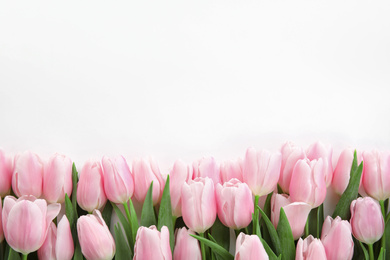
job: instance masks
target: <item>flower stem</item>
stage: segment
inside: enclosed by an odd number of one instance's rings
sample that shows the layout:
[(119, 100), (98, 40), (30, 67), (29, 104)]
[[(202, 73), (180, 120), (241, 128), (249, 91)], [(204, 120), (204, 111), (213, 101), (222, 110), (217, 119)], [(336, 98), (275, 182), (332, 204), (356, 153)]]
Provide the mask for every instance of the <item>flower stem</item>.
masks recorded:
[[(386, 215), (384, 201), (382, 200), (378, 201), (380, 202), (381, 209), (384, 221), (385, 226), (386, 224)], [(381, 245), (385, 250), (386, 246), (386, 238), (385, 233), (384, 231), (381, 241)], [(383, 229), (386, 230), (386, 227)]]
[(255, 234), (259, 224), (258, 218), (259, 216), (259, 211), (257, 207), (259, 200), (260, 196), (256, 195), (255, 194), (254, 208), (253, 225), (253, 229), (252, 233)]
[(22, 254), (22, 260), (27, 260), (27, 258), (28, 254)]
[[(202, 259), (205, 260), (206, 260), (206, 257), (205, 246), (203, 242), (201, 242), (200, 241), (201, 245)], [(200, 233), (200, 236), (204, 238), (205, 237), (204, 233)]]
[(127, 218), (130, 224), (131, 224), (131, 218), (129, 210), (127, 203), (123, 203), (124, 208), (127, 216)]
[(369, 252), (369, 259), (371, 260), (375, 260), (374, 257), (374, 255), (373, 244), (368, 244)]

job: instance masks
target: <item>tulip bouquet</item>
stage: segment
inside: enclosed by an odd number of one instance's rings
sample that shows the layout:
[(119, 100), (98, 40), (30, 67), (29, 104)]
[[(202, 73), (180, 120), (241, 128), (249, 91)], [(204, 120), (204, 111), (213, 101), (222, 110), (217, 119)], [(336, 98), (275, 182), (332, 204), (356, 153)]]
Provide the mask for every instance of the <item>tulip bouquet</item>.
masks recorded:
[[(156, 162), (149, 159), (133, 160), (130, 167), (123, 155), (115, 158), (103, 157), (101, 161), (88, 160), (83, 166), (79, 174), (75, 166), (68, 157), (56, 154), (45, 161), (33, 153), (27, 152), (11, 157), (0, 149), (0, 259), (152, 259), (370, 259), (390, 259), (390, 235), (388, 207), (390, 194), (390, 153), (377, 151), (358, 153), (346, 148), (333, 164), (332, 148), (318, 142), (304, 149), (288, 142), (276, 153), (248, 148), (244, 158), (218, 163), (211, 157), (201, 159), (189, 165), (177, 160), (168, 174), (162, 174)], [(331, 206), (323, 206), (326, 199), (332, 201)]]

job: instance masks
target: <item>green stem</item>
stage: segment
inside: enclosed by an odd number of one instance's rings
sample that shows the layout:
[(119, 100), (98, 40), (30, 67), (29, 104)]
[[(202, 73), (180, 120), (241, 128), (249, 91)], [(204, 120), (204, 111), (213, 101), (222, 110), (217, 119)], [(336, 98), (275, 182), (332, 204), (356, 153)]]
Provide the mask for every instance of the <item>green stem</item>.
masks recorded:
[(27, 260), (27, 258), (28, 254), (22, 254), (22, 260)]
[(305, 237), (308, 237), (309, 235), (309, 217), (306, 222), (304, 231), (305, 235)]
[(128, 206), (126, 202), (124, 203), (123, 204), (124, 208), (127, 216), (127, 218), (130, 224), (131, 224), (131, 218)]
[[(203, 242), (199, 242), (201, 243), (201, 245), (202, 259), (205, 260), (206, 260), (206, 257), (205, 246)], [(205, 237), (204, 233), (200, 233), (200, 236), (204, 238), (205, 238)]]
[(255, 195), (254, 209), (253, 226), (253, 232), (251, 233), (256, 234), (257, 227), (259, 223), (258, 219), (259, 215), (259, 211), (257, 207), (259, 200), (260, 196), (259, 195)]
[(374, 257), (374, 255), (373, 244), (368, 244), (369, 252), (369, 259), (371, 260), (375, 260)]
[[(386, 215), (384, 201), (382, 200), (378, 201), (380, 202), (381, 209), (384, 221), (385, 219), (386, 221)], [(385, 250), (386, 246), (386, 238), (385, 233), (384, 231), (381, 241), (381, 245)], [(386, 226), (386, 222), (384, 222), (385, 224)], [(385, 228), (384, 228), (385, 230), (387, 229)]]

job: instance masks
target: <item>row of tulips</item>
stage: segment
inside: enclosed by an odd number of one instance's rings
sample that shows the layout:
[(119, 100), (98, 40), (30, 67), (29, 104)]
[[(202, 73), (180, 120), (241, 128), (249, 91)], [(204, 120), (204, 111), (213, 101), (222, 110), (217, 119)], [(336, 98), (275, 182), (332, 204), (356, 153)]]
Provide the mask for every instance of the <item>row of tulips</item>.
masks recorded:
[[(2, 210), (0, 228), (1, 253), (0, 259), (18, 259), (20, 253), (24, 258), (37, 256), (42, 259), (112, 259), (115, 254), (116, 259), (178, 259), (330, 259), (385, 259), (386, 251), (390, 246), (386, 240), (388, 199), (390, 195), (390, 153), (377, 151), (358, 153), (349, 148), (342, 151), (334, 167), (332, 160), (332, 148), (319, 142), (304, 149), (288, 142), (276, 153), (248, 148), (244, 158), (219, 164), (211, 157), (198, 160), (191, 166), (179, 161), (175, 162), (168, 176), (162, 175), (155, 161), (143, 159), (133, 161), (130, 167), (123, 156), (113, 158), (103, 157), (101, 161), (87, 160), (79, 175), (70, 158), (57, 154), (45, 161), (35, 154), (27, 152), (11, 157), (0, 150), (0, 195), (4, 199), (0, 206)], [(332, 215), (325, 218), (323, 204), (329, 190), (339, 194), (337, 205)], [(119, 223), (113, 224), (110, 232), (112, 213), (119, 219)], [(235, 238), (235, 247), (230, 245)]]

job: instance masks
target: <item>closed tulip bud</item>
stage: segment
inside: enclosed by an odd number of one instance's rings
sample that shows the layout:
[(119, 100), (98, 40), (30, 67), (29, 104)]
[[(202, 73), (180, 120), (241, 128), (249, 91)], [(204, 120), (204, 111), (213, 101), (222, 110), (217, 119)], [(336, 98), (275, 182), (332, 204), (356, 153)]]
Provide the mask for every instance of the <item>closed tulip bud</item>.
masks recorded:
[(290, 198), (283, 194), (278, 194), (274, 193), (271, 198), (271, 221), (276, 228), (278, 224), (280, 215), (280, 209), (283, 208), (290, 225), (292, 232), (293, 236), (295, 240), (302, 236), (308, 216), (311, 210), (311, 206), (309, 204), (302, 202), (291, 202)]
[(37, 199), (33, 196), (23, 196), (18, 199), (8, 195), (4, 200), (4, 205), (2, 214), (3, 228), (5, 238), (8, 244), (16, 251), (26, 255), (39, 249), (44, 242), (51, 222), (59, 213), (61, 205), (57, 203), (47, 205), (46, 201), (42, 199)]
[(319, 239), (315, 239), (312, 235), (310, 235), (304, 239), (300, 238), (297, 244), (296, 251), (296, 260), (327, 260), (325, 249), (322, 243)]
[(204, 178), (207, 177), (213, 180), (214, 184), (220, 183), (221, 181), (219, 168), (214, 158), (212, 157), (205, 157), (193, 163), (193, 178), (202, 177)]
[(37, 197), (37, 198), (41, 196), (42, 192), (43, 167), (43, 163), (39, 157), (35, 154), (28, 151), (21, 154), (15, 156), (15, 161), (13, 174), (12, 179), (12, 188), (15, 194), (19, 197), (26, 195), (31, 195)]
[(196, 234), (194, 232), (183, 227), (184, 228), (177, 229), (175, 239), (176, 243), (174, 249), (173, 258), (176, 260), (202, 260), (201, 249), (198, 240), (193, 237), (190, 236), (191, 234), (194, 235)]
[(257, 151), (253, 148), (249, 148), (246, 153), (244, 164), (243, 173), (243, 179), (245, 183), (247, 183), (253, 194), (260, 196), (266, 195), (273, 191), (276, 187), (279, 179), (280, 174), (281, 162), (281, 156), (280, 152), (273, 154), (265, 150)]
[(56, 226), (53, 221), (52, 223), (51, 221), (46, 237), (45, 241), (42, 246), (38, 249), (38, 254), (39, 260), (52, 260), (56, 259), (55, 248), (56, 242), (57, 230)]
[(321, 158), (323, 161), (324, 175), (326, 184), (326, 188), (327, 187), (331, 184), (333, 176), (333, 170), (332, 153), (333, 151), (331, 146), (326, 146), (321, 142), (317, 142), (309, 146), (306, 152), (307, 158), (310, 160), (318, 160)]
[(91, 212), (95, 209), (100, 209), (104, 206), (107, 201), (107, 198), (104, 191), (103, 177), (103, 173), (99, 162), (95, 161), (89, 160), (84, 165), (81, 171), (79, 180), (77, 188), (77, 202), (80, 207), (86, 211)]
[(236, 160), (229, 160), (222, 163), (221, 162), (220, 169), (220, 175), (222, 183), (228, 182), (230, 180), (234, 178), (239, 180), (239, 181), (243, 182), (242, 172), (243, 170), (243, 161), (240, 157)]
[(350, 208), (351, 212), (351, 217), (350, 221), (352, 229), (353, 234), (356, 239), (367, 244), (372, 244), (377, 241), (381, 238), (384, 232), (384, 221), (383, 217), (379, 203), (370, 197), (364, 197), (353, 201)]
[(303, 159), (306, 157), (306, 156), (302, 148), (300, 147), (295, 146), (292, 142), (287, 142), (282, 146), (281, 150), (282, 160), (279, 181), (278, 179), (278, 183), (281, 188), (285, 193), (289, 193), (289, 187), (291, 179), (292, 174), (294, 167), (298, 160)]
[(70, 197), (72, 190), (72, 161), (67, 156), (56, 154), (51, 157), (47, 163), (44, 168), (43, 181), (43, 197), (50, 203), (61, 203), (65, 201), (65, 193)]
[(169, 229), (165, 226), (161, 227), (161, 232), (157, 230), (157, 229), (154, 225), (148, 228), (146, 227), (140, 227), (137, 232), (136, 239), (134, 247), (134, 256), (133, 260), (153, 259), (154, 260), (168, 260), (172, 259), (172, 256), (169, 239)]
[(334, 219), (329, 216), (325, 219), (323, 224), (321, 236), (321, 240), (324, 246), (328, 260), (335, 260), (339, 259), (348, 260), (352, 259), (354, 251), (354, 243), (352, 237), (351, 230), (351, 226), (349, 222), (345, 220), (343, 220), (338, 216)]
[(216, 197), (218, 217), (222, 223), (226, 226), (237, 230), (248, 226), (252, 220), (252, 214), (254, 211), (254, 206), (252, 198), (252, 194), (247, 184), (243, 183), (236, 179), (232, 179), (228, 182), (224, 182), (223, 187), (221, 184), (217, 184), (215, 193)]
[(212, 180), (208, 177), (204, 178), (199, 177), (194, 180), (190, 180), (188, 183), (184, 183), (182, 190), (182, 214), (183, 220), (187, 227), (194, 231), (198, 233), (203, 233), (212, 226), (215, 221), (217, 213), (216, 201), (215, 197), (214, 184)]
[(354, 152), (352, 149), (348, 148), (348, 149), (343, 150), (339, 157), (337, 164), (334, 170), (332, 184), (332, 186), (334, 190), (337, 194), (342, 195), (346, 188), (349, 182), (350, 176), (350, 172), (354, 156)]
[(77, 231), (82, 253), (86, 258), (88, 260), (100, 260), (111, 259), (114, 257), (116, 248), (114, 240), (99, 210), (94, 210), (92, 214), (82, 216), (78, 219), (77, 224)]
[(118, 156), (120, 157), (114, 158), (103, 157), (102, 161), (104, 180), (104, 187), (105, 193), (108, 199), (113, 202), (122, 204), (127, 202), (132, 196), (134, 191), (134, 181), (129, 167), (124, 157), (122, 156)]
[(237, 238), (236, 243), (235, 260), (264, 260), (269, 259), (269, 258), (258, 236), (256, 235), (247, 235), (241, 232)]
[(294, 202), (304, 202), (310, 204), (314, 208), (318, 207), (324, 202), (326, 195), (326, 186), (324, 177), (323, 172), (323, 162), (321, 158), (318, 161), (314, 160), (310, 161), (307, 159), (303, 160), (299, 160), (296, 164), (294, 168), (291, 180), (289, 189), (290, 193), (290, 199)]
[(5, 197), (5, 196), (10, 194), (11, 186), (12, 182), (13, 164), (12, 159), (6, 155), (2, 149), (0, 149), (0, 180), (1, 178), (0, 185), (0, 197)]
[(172, 211), (173, 216), (178, 217), (182, 216), (181, 203), (182, 199), (181, 197), (181, 193), (182, 187), (184, 183), (190, 181), (188, 180), (192, 180), (192, 176), (193, 172), (191, 167), (187, 165), (183, 162), (179, 160), (174, 163), (174, 164), (173, 168), (170, 174), (170, 195), (171, 199)]

